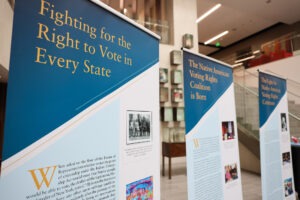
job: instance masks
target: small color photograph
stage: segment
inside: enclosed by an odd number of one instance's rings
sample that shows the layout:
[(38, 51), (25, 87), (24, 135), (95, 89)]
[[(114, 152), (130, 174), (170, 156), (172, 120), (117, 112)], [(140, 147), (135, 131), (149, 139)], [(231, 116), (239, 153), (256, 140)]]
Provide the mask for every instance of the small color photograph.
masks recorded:
[(282, 153), (282, 161), (283, 163), (281, 164), (285, 165), (290, 164), (291, 160), (291, 157), (290, 152), (286, 152)]
[(151, 176), (134, 182), (127, 185), (126, 188), (126, 200), (153, 200), (153, 177)]
[(222, 122), (222, 137), (223, 141), (228, 140), (230, 140), (235, 139), (234, 126), (234, 122), (232, 121), (226, 121)]
[(224, 167), (225, 171), (225, 183), (227, 183), (235, 180), (238, 179), (238, 175), (237, 164), (235, 163), (233, 164), (227, 165)]
[(292, 178), (287, 178), (289, 179), (285, 179), (284, 184), (285, 193), (285, 197), (287, 197), (293, 194), (294, 193), (293, 189), (293, 185)]

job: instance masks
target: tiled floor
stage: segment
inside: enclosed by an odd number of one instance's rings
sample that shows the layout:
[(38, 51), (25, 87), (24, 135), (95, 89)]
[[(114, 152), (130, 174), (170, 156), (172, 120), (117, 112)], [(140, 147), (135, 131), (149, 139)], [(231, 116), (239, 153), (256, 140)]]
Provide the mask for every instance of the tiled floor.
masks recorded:
[[(168, 179), (168, 176), (161, 177), (161, 200), (187, 200), (187, 183), (186, 168), (185, 163), (177, 163), (172, 166), (173, 168), (173, 172), (172, 170), (173, 175), (171, 180)], [(242, 171), (242, 179), (243, 195), (243, 199), (246, 200), (261, 200), (261, 181), (260, 176), (248, 172)], [(167, 175), (167, 170), (166, 173)]]

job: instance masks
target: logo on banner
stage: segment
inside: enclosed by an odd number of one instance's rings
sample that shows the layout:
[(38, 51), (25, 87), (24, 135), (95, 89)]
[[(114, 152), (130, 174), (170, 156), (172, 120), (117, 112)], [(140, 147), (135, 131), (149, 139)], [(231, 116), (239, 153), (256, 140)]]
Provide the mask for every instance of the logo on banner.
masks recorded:
[(40, 190), (40, 188), (45, 184), (48, 189), (52, 181), (54, 174), (56, 170), (57, 166), (52, 166), (50, 167), (40, 168), (38, 169), (28, 170), (31, 175), (33, 179), (37, 189)]

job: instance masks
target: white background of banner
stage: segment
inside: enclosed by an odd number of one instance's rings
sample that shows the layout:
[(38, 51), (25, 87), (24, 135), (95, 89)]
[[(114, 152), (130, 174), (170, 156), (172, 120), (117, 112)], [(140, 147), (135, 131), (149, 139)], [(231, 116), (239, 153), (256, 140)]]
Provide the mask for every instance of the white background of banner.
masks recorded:
[[(216, 195), (221, 198), (227, 200), (241, 200), (242, 198), (241, 176), (238, 145), (237, 129), (233, 83), (227, 90), (218, 100), (215, 104), (202, 118), (198, 123), (186, 136), (187, 147), (187, 151), (188, 173), (188, 189), (189, 199), (199, 199), (199, 191), (203, 190), (203, 192), (208, 198), (212, 195)], [(199, 139), (200, 149), (202, 144), (201, 141), (211, 137), (218, 137), (218, 149), (219, 156), (217, 156), (221, 163), (217, 167), (216, 169), (211, 169), (212, 174), (217, 172), (219, 173), (215, 176), (218, 180), (203, 179), (203, 182), (197, 183), (197, 179), (202, 177), (195, 177), (194, 174), (196, 170), (196, 165), (194, 165), (195, 160), (193, 156), (194, 146), (194, 139)], [(234, 121), (234, 130), (236, 138), (232, 140), (224, 141), (222, 139), (222, 127), (221, 125), (223, 121)], [(229, 165), (234, 163), (237, 163), (238, 179), (225, 183), (225, 165)], [(215, 190), (205, 191), (206, 186), (213, 184), (215, 182), (219, 183), (212, 188)], [(211, 149), (211, 151), (215, 151), (217, 149)]]
[[(290, 163), (283, 165), (282, 153), (287, 152), (291, 152), (290, 140), (289, 123), (288, 111), (287, 100), (287, 94), (286, 92), (280, 101), (265, 123), (260, 129), (260, 140), (261, 162), (262, 191), (263, 197), (264, 200), (271, 200), (280, 199), (295, 200), (295, 191), (293, 174), (292, 167), (292, 156)], [(293, 182), (293, 189), (294, 193), (292, 195), (285, 197), (284, 182), (286, 178), (292, 178)], [(281, 131), (281, 121), (280, 114), (282, 113), (286, 113), (288, 131)]]

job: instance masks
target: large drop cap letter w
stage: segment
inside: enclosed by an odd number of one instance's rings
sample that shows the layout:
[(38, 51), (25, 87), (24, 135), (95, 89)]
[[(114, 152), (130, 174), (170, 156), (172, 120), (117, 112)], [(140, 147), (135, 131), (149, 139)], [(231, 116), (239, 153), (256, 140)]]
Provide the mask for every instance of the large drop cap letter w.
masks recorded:
[(28, 170), (31, 175), (38, 190), (42, 187), (43, 184), (45, 184), (48, 189), (52, 181), (55, 171), (57, 167), (58, 166), (52, 166), (50, 167), (40, 168), (38, 169)]

